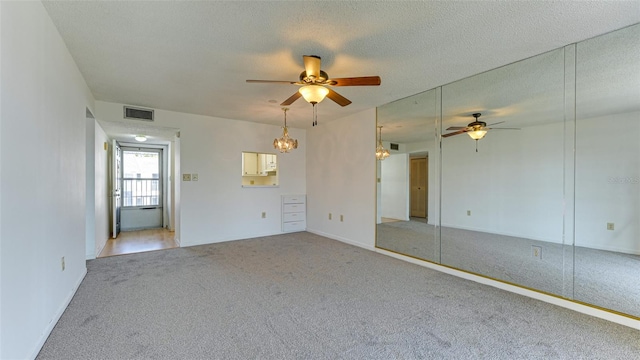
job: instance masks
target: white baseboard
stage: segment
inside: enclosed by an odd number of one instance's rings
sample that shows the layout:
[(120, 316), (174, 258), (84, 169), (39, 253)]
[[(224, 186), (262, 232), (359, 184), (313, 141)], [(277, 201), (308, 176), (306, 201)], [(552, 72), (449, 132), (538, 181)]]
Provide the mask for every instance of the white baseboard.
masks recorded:
[(374, 251), (408, 262), (472, 281), (504, 290), (555, 305), (609, 321), (640, 330), (640, 320), (635, 319), (565, 299), (542, 293), (532, 290), (509, 284), (487, 278), (451, 268), (413, 258), (378, 248), (377, 247)]
[(41, 350), (44, 344), (62, 315), (68, 306), (83, 280), (87, 273), (87, 268), (85, 267), (81, 275), (72, 289), (54, 315), (54, 316), (43, 332), (39, 340), (34, 347), (34, 348), (29, 357), (29, 359), (35, 359)]
[(338, 236), (333, 234), (325, 233), (320, 231), (309, 229), (305, 230), (308, 232), (335, 240), (351, 245), (363, 248), (371, 251), (375, 251), (376, 249), (375, 247), (352, 241), (352, 240)]

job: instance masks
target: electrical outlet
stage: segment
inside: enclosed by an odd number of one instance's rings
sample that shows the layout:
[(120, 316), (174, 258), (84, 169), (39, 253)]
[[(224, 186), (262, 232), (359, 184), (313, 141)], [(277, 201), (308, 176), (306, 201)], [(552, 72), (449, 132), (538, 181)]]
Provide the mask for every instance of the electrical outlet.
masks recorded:
[(185, 181), (191, 181), (191, 174), (182, 174), (182, 180)]
[(261, 216), (262, 218), (266, 218), (266, 212), (262, 212)]
[(471, 210), (467, 210), (467, 216), (471, 216)]
[(61, 270), (64, 271), (65, 269), (65, 259), (64, 255), (61, 259)]
[(542, 258), (542, 247), (538, 246), (532, 245), (531, 249), (532, 251), (532, 257), (538, 260), (541, 260)]
[(191, 174), (191, 181), (198, 181), (199, 177), (197, 173), (193, 173), (195, 174)]
[(340, 222), (343, 222), (344, 220), (344, 219), (343, 215), (340, 215)]
[(332, 215), (330, 212), (328, 215), (328, 219), (331, 220), (332, 220)]
[(614, 230), (614, 223), (609, 222), (608, 224), (607, 222), (607, 230)]

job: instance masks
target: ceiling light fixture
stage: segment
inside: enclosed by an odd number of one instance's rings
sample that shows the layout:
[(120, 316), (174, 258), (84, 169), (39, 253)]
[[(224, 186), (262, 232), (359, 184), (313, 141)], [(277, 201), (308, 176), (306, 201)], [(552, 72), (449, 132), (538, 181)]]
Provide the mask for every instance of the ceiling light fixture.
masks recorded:
[(278, 149), (282, 153), (288, 153), (290, 150), (297, 149), (298, 145), (298, 141), (289, 137), (288, 130), (286, 122), (286, 112), (290, 109), (286, 108), (282, 108), (284, 115), (284, 121), (283, 134), (281, 138), (275, 138), (273, 144), (275, 149)]
[(147, 139), (147, 137), (143, 135), (137, 135), (133, 138), (137, 141), (140, 142), (145, 142)]
[(376, 159), (379, 160), (383, 160), (390, 156), (390, 154), (388, 150), (383, 147), (381, 136), (381, 131), (383, 126), (378, 126), (379, 130), (379, 134), (378, 141), (376, 149)]
[(325, 98), (329, 91), (326, 87), (319, 85), (307, 85), (302, 87), (298, 90), (300, 94), (304, 97), (305, 100), (313, 105), (321, 102)]
[(473, 130), (475, 131), (470, 131), (466, 133), (474, 140), (479, 140), (483, 138), (486, 135), (487, 131), (488, 130)]
[(329, 89), (323, 86), (319, 85), (312, 84), (301, 87), (298, 91), (304, 98), (308, 102), (312, 104), (313, 108), (313, 113), (312, 126), (317, 126), (317, 112), (316, 105), (323, 100), (329, 92)]

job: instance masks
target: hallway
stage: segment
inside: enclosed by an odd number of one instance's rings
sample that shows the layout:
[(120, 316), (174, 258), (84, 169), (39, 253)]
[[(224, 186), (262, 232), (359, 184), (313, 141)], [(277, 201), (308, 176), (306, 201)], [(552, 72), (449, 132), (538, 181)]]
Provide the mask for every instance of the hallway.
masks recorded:
[(111, 238), (107, 242), (98, 257), (99, 258), (127, 254), (168, 249), (179, 247), (175, 241), (175, 232), (162, 228), (152, 229), (121, 232), (116, 239)]

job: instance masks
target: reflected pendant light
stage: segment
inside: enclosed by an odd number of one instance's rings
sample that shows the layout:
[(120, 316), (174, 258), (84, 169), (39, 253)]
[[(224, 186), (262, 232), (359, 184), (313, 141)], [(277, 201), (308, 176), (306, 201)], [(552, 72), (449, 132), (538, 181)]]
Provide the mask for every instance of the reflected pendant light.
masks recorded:
[(275, 149), (279, 150), (282, 153), (287, 153), (293, 149), (297, 149), (298, 145), (298, 141), (289, 137), (287, 125), (286, 120), (286, 112), (290, 109), (286, 108), (282, 108), (284, 115), (284, 120), (283, 133), (282, 137), (274, 139), (273, 145)]
[(379, 130), (378, 143), (377, 142), (376, 153), (376, 159), (379, 160), (383, 160), (390, 156), (390, 154), (388, 150), (383, 147), (381, 136), (381, 131), (383, 126), (378, 126)]

